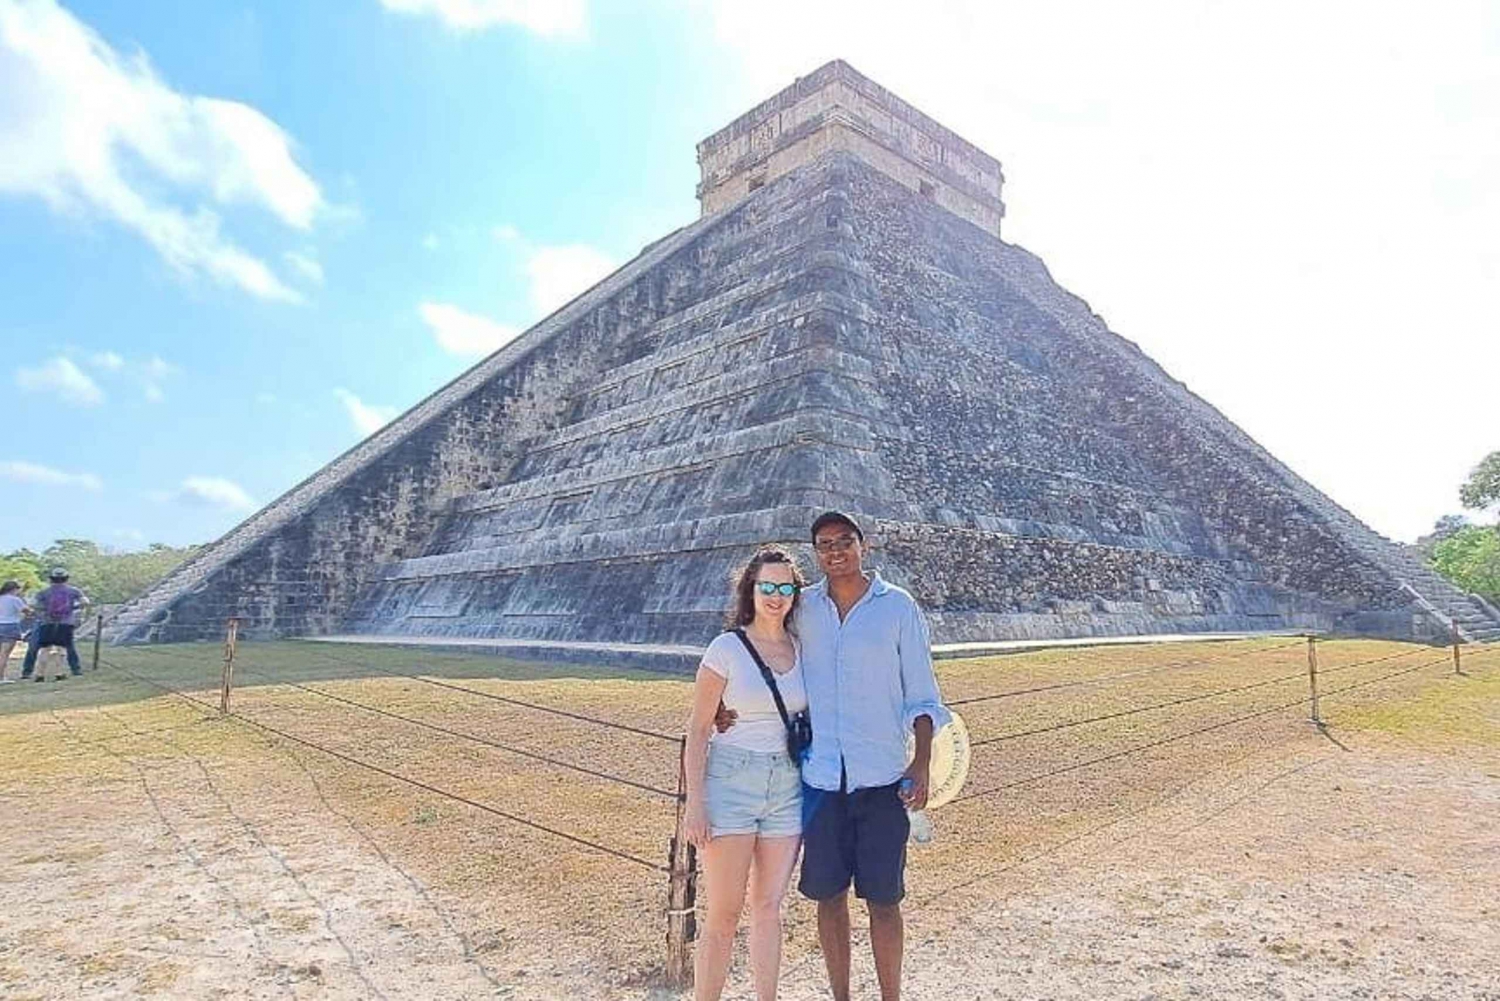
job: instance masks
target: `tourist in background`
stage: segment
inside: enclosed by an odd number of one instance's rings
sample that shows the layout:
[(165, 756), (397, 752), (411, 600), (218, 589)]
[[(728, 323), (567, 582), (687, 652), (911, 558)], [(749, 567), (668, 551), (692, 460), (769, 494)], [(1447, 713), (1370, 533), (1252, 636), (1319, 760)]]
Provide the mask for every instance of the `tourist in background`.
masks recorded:
[[(794, 623), (803, 578), (791, 554), (780, 547), (764, 547), (736, 575), (729, 631), (721, 634), (707, 648), (697, 673), (685, 751), (685, 835), (701, 852), (707, 904), (706, 918), (696, 943), (694, 980), (696, 1001), (716, 1001), (722, 993), (739, 916), (748, 892), (750, 903), (749, 954), (758, 1001), (774, 1001), (781, 957), (780, 911), (799, 848), (802, 820), (800, 758), (807, 739), (806, 696)], [(735, 726), (716, 732), (715, 719), (721, 711), (734, 713)]]
[(19, 581), (9, 580), (0, 585), (0, 683), (9, 683), (13, 680), (7, 677), (8, 662), (14, 647), (24, 636), (23, 622), (29, 616), (29, 608)]
[[(49, 574), (49, 585), (36, 593), (32, 606), (40, 621), (32, 635), (23, 664), (22, 679), (32, 677), (39, 652), (48, 646), (65, 648), (70, 673), (75, 677), (81, 675), (81, 663), (76, 649), (74, 636), (80, 610), (90, 604), (82, 591), (68, 583), (69, 575), (66, 569), (56, 566)], [(36, 675), (36, 681), (43, 681), (44, 675)]]

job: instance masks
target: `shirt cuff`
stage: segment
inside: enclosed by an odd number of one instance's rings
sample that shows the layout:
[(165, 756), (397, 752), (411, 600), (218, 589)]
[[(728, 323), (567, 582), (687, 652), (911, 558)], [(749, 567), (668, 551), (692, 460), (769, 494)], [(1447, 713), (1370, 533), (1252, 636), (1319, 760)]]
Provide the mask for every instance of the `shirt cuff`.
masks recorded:
[(934, 733), (952, 721), (952, 712), (938, 702), (926, 702), (908, 706), (905, 711), (905, 724), (908, 731), (912, 730), (918, 717), (925, 715), (932, 720)]

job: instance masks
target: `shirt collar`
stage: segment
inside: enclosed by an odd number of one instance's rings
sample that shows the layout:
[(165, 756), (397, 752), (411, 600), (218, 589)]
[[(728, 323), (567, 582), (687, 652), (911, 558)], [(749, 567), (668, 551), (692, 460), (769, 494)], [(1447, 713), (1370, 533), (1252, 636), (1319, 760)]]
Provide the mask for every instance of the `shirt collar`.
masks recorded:
[[(868, 595), (881, 596), (889, 592), (890, 586), (876, 570), (870, 570)], [(828, 580), (826, 576), (809, 588), (810, 591), (816, 591), (823, 596), (831, 599), (828, 593)]]

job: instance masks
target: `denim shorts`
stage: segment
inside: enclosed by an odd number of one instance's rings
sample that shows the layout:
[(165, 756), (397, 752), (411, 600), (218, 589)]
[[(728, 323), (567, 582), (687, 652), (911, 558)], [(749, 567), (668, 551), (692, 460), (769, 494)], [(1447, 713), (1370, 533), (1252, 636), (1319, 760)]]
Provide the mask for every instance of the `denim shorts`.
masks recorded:
[(19, 641), (23, 636), (23, 631), (22, 626), (18, 623), (0, 623), (0, 642)]
[(799, 835), (802, 829), (801, 806), (802, 787), (799, 767), (786, 752), (757, 752), (711, 742), (705, 773), (705, 802), (712, 836), (751, 834), (774, 837)]

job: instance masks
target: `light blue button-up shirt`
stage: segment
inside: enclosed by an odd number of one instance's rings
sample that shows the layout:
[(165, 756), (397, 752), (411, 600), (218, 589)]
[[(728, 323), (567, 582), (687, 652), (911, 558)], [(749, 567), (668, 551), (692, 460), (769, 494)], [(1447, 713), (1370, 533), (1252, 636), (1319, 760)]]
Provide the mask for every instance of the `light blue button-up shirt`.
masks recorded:
[(842, 764), (849, 790), (889, 785), (899, 780), (907, 765), (906, 738), (918, 716), (929, 715), (935, 731), (952, 718), (942, 704), (932, 666), (929, 631), (923, 614), (909, 593), (873, 574), (866, 592), (841, 623), (825, 579), (803, 591), (796, 627), (802, 650), (802, 661), (813, 732), (812, 746), (801, 771), (805, 782), (816, 789), (839, 790)]

